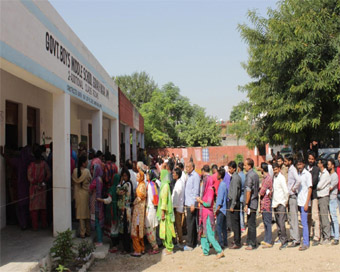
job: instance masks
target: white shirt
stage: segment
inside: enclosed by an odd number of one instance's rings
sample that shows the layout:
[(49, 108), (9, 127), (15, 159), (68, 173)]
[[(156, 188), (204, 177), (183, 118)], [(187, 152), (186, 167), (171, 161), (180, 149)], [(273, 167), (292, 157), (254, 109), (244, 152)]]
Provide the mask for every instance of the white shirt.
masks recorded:
[[(145, 222), (146, 227), (149, 227), (154, 228), (158, 226), (158, 222), (156, 214), (157, 211), (152, 201), (153, 201), (153, 197), (152, 188), (150, 184), (148, 184), (147, 187), (147, 202)], [(158, 182), (160, 181), (156, 180), (157, 185), (160, 183)], [(159, 186), (158, 188), (160, 188)]]
[(183, 213), (184, 199), (186, 177), (182, 172), (182, 175), (180, 179), (175, 182), (175, 185), (172, 194), (172, 200), (173, 206), (176, 210), (178, 212)]
[(277, 177), (274, 176), (273, 186), (273, 190), (272, 207), (275, 208), (279, 206), (280, 204), (284, 206), (286, 206), (288, 202), (288, 197), (289, 197), (287, 184), (284, 176), (280, 173), (279, 173)]
[(137, 181), (137, 173), (136, 173), (131, 169), (129, 169), (130, 175), (130, 179), (132, 183), (133, 187), (133, 191), (136, 192), (137, 184), (138, 186)]
[(331, 178), (327, 169), (323, 169), (322, 173), (320, 169), (319, 180), (317, 187), (317, 197), (322, 197), (329, 196), (330, 192), (329, 192), (330, 190)]
[[(308, 191), (311, 186), (312, 188), (312, 176), (308, 170), (305, 169), (300, 173), (297, 174), (299, 175), (301, 180), (301, 184), (298, 191), (298, 195), (297, 200), (298, 206), (304, 207), (304, 206), (306, 203), (308, 195)], [(308, 205), (311, 206), (311, 202), (310, 200)]]

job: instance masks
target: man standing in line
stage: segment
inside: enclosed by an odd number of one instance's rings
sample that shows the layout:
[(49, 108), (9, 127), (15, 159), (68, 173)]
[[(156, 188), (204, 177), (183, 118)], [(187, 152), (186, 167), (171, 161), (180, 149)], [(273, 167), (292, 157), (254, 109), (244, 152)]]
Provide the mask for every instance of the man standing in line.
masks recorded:
[(185, 190), (185, 204), (187, 216), (186, 220), (187, 224), (187, 244), (184, 248), (185, 251), (191, 251), (196, 247), (197, 243), (197, 205), (196, 198), (200, 196), (200, 178), (199, 174), (195, 170), (195, 166), (193, 162), (189, 161), (186, 166), (186, 170), (188, 175), (188, 179), (186, 183)]
[(224, 180), (225, 172), (224, 168), (218, 169), (218, 173), (217, 177), (220, 182), (220, 184), (218, 190), (217, 198), (216, 203), (216, 231), (219, 243), (222, 249), (228, 246), (227, 235), (227, 224), (226, 220), (227, 208), (227, 184), (222, 180)]
[(287, 237), (285, 224), (287, 216), (286, 211), (286, 207), (288, 203), (288, 199), (289, 195), (286, 181), (283, 175), (281, 174), (279, 164), (273, 164), (274, 178), (273, 185), (273, 189), (272, 208), (274, 208), (275, 217), (278, 228), (279, 239), (281, 243), (280, 250), (286, 248), (288, 244), (288, 237)]
[(243, 171), (244, 169), (244, 164), (243, 162), (239, 162), (238, 165), (238, 170), (237, 170), (239, 177), (240, 175), (242, 185), (241, 187), (240, 204), (240, 216), (241, 232), (242, 234), (245, 230), (244, 215), (244, 195), (245, 179), (245, 175)]
[(284, 162), (285, 164), (288, 168), (288, 181), (289, 203), (289, 209), (290, 217), (289, 215), (290, 227), (290, 237), (292, 241), (292, 243), (287, 247), (291, 248), (296, 247), (300, 245), (300, 238), (298, 222), (298, 211), (297, 194), (299, 190), (301, 183), (301, 179), (297, 172), (297, 171), (294, 165), (294, 161), (292, 156), (286, 156)]
[(321, 223), (321, 228), (322, 236), (323, 240), (321, 244), (324, 245), (328, 245), (330, 242), (330, 224), (328, 216), (329, 208), (329, 199), (331, 180), (329, 173), (326, 168), (327, 167), (327, 163), (325, 160), (321, 159), (319, 160), (318, 161), (318, 166), (320, 170), (319, 183), (318, 181), (317, 190), (318, 201)]
[(263, 221), (265, 228), (265, 234), (264, 239), (265, 240), (260, 243), (263, 245), (263, 248), (271, 248), (272, 246), (272, 212), (271, 205), (272, 193), (273, 189), (272, 184), (273, 184), (271, 175), (269, 173), (268, 164), (264, 162), (262, 163), (261, 164), (261, 170), (263, 177), (263, 179), (260, 191), (260, 210), (262, 214)]
[(280, 171), (281, 173), (284, 177), (287, 183), (288, 181), (288, 167), (284, 164), (284, 160), (282, 156), (283, 155), (279, 155), (277, 158), (277, 162), (280, 168)]
[(305, 165), (304, 161), (301, 159), (297, 161), (298, 174), (300, 177), (301, 181), (301, 185), (298, 192), (298, 204), (301, 218), (301, 222), (303, 227), (303, 243), (298, 250), (303, 251), (309, 248), (309, 238), (308, 217), (308, 213), (310, 212), (312, 189), (312, 175), (305, 169)]
[(334, 238), (334, 242), (333, 240), (332, 245), (338, 245), (339, 243), (339, 224), (337, 214), (337, 210), (338, 202), (337, 204), (338, 184), (338, 176), (336, 172), (335, 171), (335, 162), (332, 158), (328, 160), (327, 164), (331, 179), (330, 192), (330, 198), (329, 207), (331, 218), (331, 236), (335, 237)]
[(245, 197), (245, 201), (244, 210), (247, 215), (248, 228), (247, 241), (247, 245), (246, 250), (253, 250), (257, 248), (256, 231), (256, 213), (258, 206), (259, 181), (259, 175), (253, 170), (254, 162), (251, 158), (247, 158), (244, 166), (247, 173), (246, 177), (245, 188), (246, 193)]
[(237, 166), (235, 161), (230, 161), (228, 165), (229, 173), (232, 175), (230, 185), (229, 187), (228, 198), (229, 199), (228, 204), (230, 212), (230, 215), (232, 230), (234, 233), (234, 245), (229, 249), (237, 249), (241, 248), (241, 237), (240, 214), (239, 212), (240, 208), (240, 200), (241, 188), (242, 184), (240, 176), (237, 174), (236, 169), (237, 171)]
[[(308, 156), (308, 164), (307, 169), (312, 176), (312, 185), (313, 183), (312, 191), (311, 216), (309, 213), (309, 232), (311, 237), (313, 237), (313, 242), (312, 246), (317, 246), (320, 242), (320, 224), (319, 211), (317, 193), (317, 187), (319, 180), (319, 173), (320, 171), (315, 162), (316, 158), (315, 153), (311, 152)], [(312, 228), (311, 229), (312, 223), (314, 223), (314, 227)]]

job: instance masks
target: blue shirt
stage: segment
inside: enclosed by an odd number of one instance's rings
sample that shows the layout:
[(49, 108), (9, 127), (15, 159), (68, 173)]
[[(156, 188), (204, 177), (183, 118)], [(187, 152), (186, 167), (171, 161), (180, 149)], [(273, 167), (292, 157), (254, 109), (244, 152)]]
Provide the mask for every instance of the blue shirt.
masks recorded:
[(227, 186), (226, 181), (225, 183), (224, 180), (220, 183), (218, 190), (217, 198), (216, 203), (216, 207), (220, 206), (220, 211), (225, 215), (226, 215), (227, 205)]
[(243, 171), (242, 171), (238, 173), (241, 178), (241, 182), (242, 186), (241, 187), (241, 191), (240, 202), (243, 203), (244, 201), (244, 193), (245, 179), (245, 175)]
[[(231, 180), (231, 175), (230, 177), (229, 173), (225, 173), (225, 176), (222, 182), (220, 183), (225, 183), (226, 185), (226, 193), (228, 197), (228, 195), (228, 193)], [(227, 197), (227, 202), (228, 200), (228, 199)]]
[(186, 183), (185, 190), (185, 206), (191, 207), (189, 206), (194, 205), (195, 205), (196, 200), (197, 199), (195, 198), (200, 196), (200, 177), (196, 171), (192, 171), (189, 175), (188, 173), (188, 179)]

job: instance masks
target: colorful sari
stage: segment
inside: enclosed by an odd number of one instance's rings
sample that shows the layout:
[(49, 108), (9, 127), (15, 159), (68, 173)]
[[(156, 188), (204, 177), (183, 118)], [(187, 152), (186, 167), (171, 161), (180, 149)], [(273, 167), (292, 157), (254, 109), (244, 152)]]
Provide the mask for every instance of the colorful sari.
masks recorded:
[(214, 195), (215, 193), (213, 188), (214, 182), (212, 177), (208, 177), (207, 183), (204, 191), (202, 200), (203, 202), (202, 208), (200, 214), (200, 225), (203, 225), (203, 232), (201, 236), (201, 244), (203, 251), (204, 255), (208, 255), (210, 248), (210, 244), (213, 246), (217, 253), (221, 253), (222, 250), (219, 244), (215, 238), (214, 225), (215, 227), (214, 220), (214, 214), (213, 210), (214, 202)]
[(120, 175), (116, 174), (115, 174), (113, 179), (113, 183), (111, 187), (108, 191), (108, 195), (112, 200), (110, 204), (105, 205), (105, 221), (104, 234), (110, 238), (114, 237), (118, 237), (119, 231), (118, 213), (118, 209), (117, 200), (118, 200), (117, 193), (117, 187), (120, 181)]
[(104, 214), (103, 203), (95, 200), (98, 198), (102, 198), (102, 193), (103, 187), (102, 176), (103, 174), (102, 167), (99, 163), (94, 165), (93, 175), (93, 179), (91, 184), (89, 188), (89, 192), (91, 193), (90, 203), (91, 225), (94, 230), (96, 227), (96, 221), (98, 222), (101, 228), (104, 226)]
[[(161, 170), (161, 185), (159, 203), (157, 211), (157, 217), (160, 222), (160, 226), (159, 235), (162, 240), (164, 245), (169, 252), (172, 252), (174, 247), (172, 239), (176, 237), (174, 226), (175, 219), (173, 210), (172, 199), (170, 189), (170, 183), (169, 174), (167, 170)], [(166, 211), (165, 212), (165, 218), (166, 219), (162, 220), (162, 210)]]

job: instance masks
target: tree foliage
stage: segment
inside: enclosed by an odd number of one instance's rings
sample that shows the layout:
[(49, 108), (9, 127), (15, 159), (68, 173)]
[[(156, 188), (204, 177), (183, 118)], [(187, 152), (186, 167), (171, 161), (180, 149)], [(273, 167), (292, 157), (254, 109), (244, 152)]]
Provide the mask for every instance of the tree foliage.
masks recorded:
[(250, 116), (249, 121), (254, 121), (251, 131), (246, 137), (249, 146), (260, 145), (267, 142), (274, 144), (285, 143), (289, 142), (299, 148), (305, 147), (307, 141), (314, 139), (325, 140), (335, 131), (340, 129), (340, 64), (340, 0), (313, 0), (309, 1), (291, 0), (279, 1), (277, 9), (268, 9), (268, 18), (261, 17), (254, 11), (249, 11), (248, 16), (253, 26), (239, 25), (239, 29), (242, 37), (249, 46), (249, 59), (244, 66), (247, 72), (252, 77), (252, 82), (242, 87), (243, 91), (247, 92), (250, 105)]
[(154, 91), (149, 102), (143, 104), (140, 111), (144, 119), (144, 125), (146, 146), (151, 147), (182, 146), (180, 145), (191, 146), (197, 146), (220, 145), (220, 128), (216, 123), (215, 119), (206, 115), (204, 109), (196, 105), (191, 105), (189, 99), (180, 95), (180, 89), (172, 83), (167, 83), (159, 90)]
[(147, 73), (143, 71), (144, 72), (136, 72), (131, 75), (118, 76), (114, 78), (115, 81), (121, 90), (134, 105), (139, 109), (142, 104), (149, 102), (154, 91), (158, 88), (157, 85), (151, 77)]

